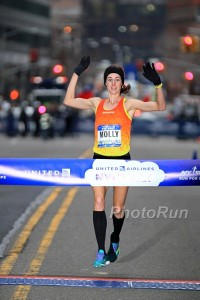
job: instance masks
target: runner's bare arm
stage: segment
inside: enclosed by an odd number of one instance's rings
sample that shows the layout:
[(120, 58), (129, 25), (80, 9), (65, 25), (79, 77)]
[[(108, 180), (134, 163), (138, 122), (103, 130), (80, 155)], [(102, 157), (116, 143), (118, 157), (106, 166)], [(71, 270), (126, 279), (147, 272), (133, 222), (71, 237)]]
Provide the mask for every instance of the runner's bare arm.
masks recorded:
[(75, 95), (76, 86), (78, 81), (79, 76), (75, 73), (73, 73), (72, 77), (69, 83), (65, 97), (63, 102), (65, 105), (84, 110), (87, 109), (95, 108), (98, 101), (100, 101), (100, 99), (99, 97), (95, 97), (87, 99), (81, 98), (76, 98)]
[(156, 88), (156, 101), (143, 102), (143, 101), (136, 99), (128, 99), (126, 106), (128, 111), (130, 110), (134, 110), (138, 109), (144, 111), (164, 111), (166, 108), (166, 103), (164, 94), (162, 88)]

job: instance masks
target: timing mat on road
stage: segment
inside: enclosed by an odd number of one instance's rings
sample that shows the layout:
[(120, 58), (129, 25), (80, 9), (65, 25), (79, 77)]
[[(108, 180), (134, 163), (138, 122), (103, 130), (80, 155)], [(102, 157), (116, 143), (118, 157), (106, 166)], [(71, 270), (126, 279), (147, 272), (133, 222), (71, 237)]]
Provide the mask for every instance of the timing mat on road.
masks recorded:
[(18, 276), (10, 275), (4, 276), (0, 275), (0, 285), (12, 285), (16, 286), (20, 285), (39, 286), (49, 286), (72, 287), (80, 287), (103, 288), (117, 288), (140, 289), (153, 289), (176, 290), (189, 290), (200, 291), (200, 281), (182, 280), (176, 280), (144, 279), (118, 278), (101, 278), (91, 277), (87, 278), (83, 277), (64, 277), (42, 276)]
[(40, 185), (53, 186), (57, 185), (80, 186), (200, 186), (200, 160), (196, 159), (190, 160), (138, 160), (94, 159), (81, 159), (59, 158), (52, 159), (38, 158), (0, 158), (0, 185), (29, 185), (42, 186)]

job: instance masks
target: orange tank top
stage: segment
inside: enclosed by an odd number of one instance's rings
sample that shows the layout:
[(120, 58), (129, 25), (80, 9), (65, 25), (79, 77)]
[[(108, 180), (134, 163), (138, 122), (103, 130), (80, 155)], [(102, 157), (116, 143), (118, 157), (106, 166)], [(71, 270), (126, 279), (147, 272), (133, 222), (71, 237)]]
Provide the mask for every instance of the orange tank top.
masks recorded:
[(114, 109), (104, 109), (105, 99), (102, 99), (96, 109), (95, 128), (95, 134), (93, 151), (101, 155), (108, 156), (119, 156), (127, 154), (130, 150), (130, 144), (131, 124), (132, 120), (125, 108), (126, 99), (122, 98), (118, 104)]

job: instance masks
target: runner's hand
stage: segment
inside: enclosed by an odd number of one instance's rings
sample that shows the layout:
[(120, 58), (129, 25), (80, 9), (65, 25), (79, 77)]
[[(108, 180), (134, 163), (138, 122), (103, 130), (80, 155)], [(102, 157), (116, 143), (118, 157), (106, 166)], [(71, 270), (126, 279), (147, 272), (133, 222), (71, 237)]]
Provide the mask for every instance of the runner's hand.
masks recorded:
[(82, 57), (82, 58), (78, 66), (74, 69), (74, 73), (76, 73), (79, 77), (81, 73), (87, 69), (90, 63), (90, 56), (86, 56)]
[(160, 77), (155, 69), (154, 63), (150, 64), (150, 62), (146, 62), (144, 66), (143, 67), (143, 76), (147, 78), (150, 81), (156, 86), (158, 86), (162, 83)]

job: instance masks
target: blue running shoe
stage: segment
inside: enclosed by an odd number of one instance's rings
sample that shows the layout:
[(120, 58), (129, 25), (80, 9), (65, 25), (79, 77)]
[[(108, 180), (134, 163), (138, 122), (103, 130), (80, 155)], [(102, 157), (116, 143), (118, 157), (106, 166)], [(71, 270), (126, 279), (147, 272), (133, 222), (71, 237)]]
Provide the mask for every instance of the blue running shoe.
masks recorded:
[(109, 264), (110, 262), (107, 258), (107, 256), (103, 250), (100, 250), (97, 252), (96, 259), (93, 264), (93, 265), (95, 268), (102, 267), (103, 267)]
[(111, 242), (110, 247), (107, 254), (107, 258), (111, 263), (116, 261), (118, 257), (120, 251), (119, 248), (119, 243), (112, 243)]

